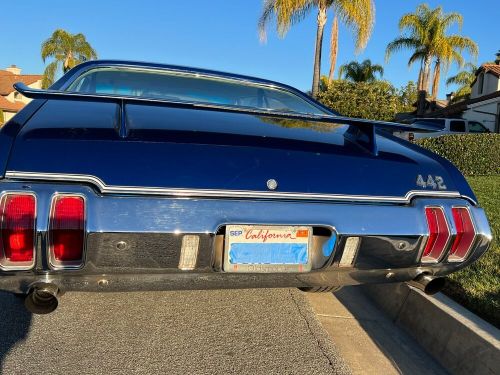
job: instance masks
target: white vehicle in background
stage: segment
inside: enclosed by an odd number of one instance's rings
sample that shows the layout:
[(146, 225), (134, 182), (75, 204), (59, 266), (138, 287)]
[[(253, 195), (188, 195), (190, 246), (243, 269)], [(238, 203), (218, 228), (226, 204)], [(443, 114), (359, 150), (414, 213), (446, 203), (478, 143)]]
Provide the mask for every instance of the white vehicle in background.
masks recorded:
[(477, 121), (454, 118), (419, 118), (411, 121), (409, 126), (416, 124), (424, 124), (432, 126), (436, 128), (435, 132), (416, 133), (410, 132), (393, 132), (394, 135), (407, 140), (412, 141), (417, 139), (438, 137), (444, 135), (453, 134), (476, 133), (489, 133), (490, 131), (481, 123)]

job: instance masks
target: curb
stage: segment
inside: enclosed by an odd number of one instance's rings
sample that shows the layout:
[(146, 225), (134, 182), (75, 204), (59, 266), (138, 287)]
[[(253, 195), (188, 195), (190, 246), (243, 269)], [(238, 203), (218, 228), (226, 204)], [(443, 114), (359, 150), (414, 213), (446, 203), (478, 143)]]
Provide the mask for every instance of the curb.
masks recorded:
[(444, 367), (453, 374), (468, 375), (477, 374), (500, 375), (500, 330), (494, 327), (441, 293), (429, 296), (417, 289), (403, 283), (391, 284), (367, 285), (363, 287), (364, 292), (393, 320), (395, 324), (403, 328)]

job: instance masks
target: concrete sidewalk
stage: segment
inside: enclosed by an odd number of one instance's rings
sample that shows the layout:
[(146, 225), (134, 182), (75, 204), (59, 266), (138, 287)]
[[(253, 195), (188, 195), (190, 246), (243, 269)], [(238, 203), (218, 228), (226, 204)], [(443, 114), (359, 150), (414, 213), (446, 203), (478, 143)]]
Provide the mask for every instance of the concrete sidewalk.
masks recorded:
[(334, 294), (328, 293), (308, 294), (307, 297), (318, 318), (335, 343), (345, 361), (350, 367), (354, 374), (447, 374), (446, 370), (441, 367), (419, 344), (405, 332), (391, 321), (387, 315), (377, 308), (359, 287), (345, 287)]

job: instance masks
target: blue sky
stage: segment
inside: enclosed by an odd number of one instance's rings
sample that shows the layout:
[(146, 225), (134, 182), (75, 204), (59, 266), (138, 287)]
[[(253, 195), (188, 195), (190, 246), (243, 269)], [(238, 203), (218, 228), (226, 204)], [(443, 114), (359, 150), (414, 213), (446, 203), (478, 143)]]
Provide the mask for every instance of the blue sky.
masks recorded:
[[(178, 1), (89, 0), (85, 1), (36, 0), (11, 3), (14, 8), (2, 17), (0, 69), (16, 63), (26, 73), (43, 73), (44, 65), (40, 57), (40, 45), (58, 27), (73, 33), (83, 32), (102, 58), (112, 58), (159, 62), (208, 68), (262, 77), (286, 83), (303, 90), (309, 90), (311, 83), (316, 16), (315, 12), (290, 30), (284, 39), (278, 37), (273, 27), (269, 29), (268, 43), (263, 44), (259, 42), (256, 24), (262, 7), (262, 0), (200, 0)], [(385, 71), (384, 78), (399, 86), (417, 78), (417, 66), (408, 70), (407, 63), (410, 51), (395, 54), (388, 63), (383, 62), (386, 44), (398, 35), (397, 23), (402, 14), (413, 11), (421, 1), (413, 0), (376, 0), (376, 20), (373, 35), (366, 49), (359, 55), (354, 55), (354, 43), (348, 30), (342, 26), (340, 32), (338, 65), (354, 59), (361, 60), (369, 58), (376, 63), (384, 64)], [(480, 51), (478, 62), (491, 61), (500, 46), (497, 28), (500, 15), (498, 0), (443, 0), (426, 2), (433, 7), (441, 4), (446, 12), (457, 11), (464, 15), (462, 34), (470, 37), (478, 43)], [(325, 35), (322, 70), (325, 75), (328, 71), (328, 42), (332, 16), (330, 12)], [(454, 88), (445, 86), (443, 77), (440, 92), (441, 97)], [(447, 75), (454, 75), (457, 69), (453, 65)]]

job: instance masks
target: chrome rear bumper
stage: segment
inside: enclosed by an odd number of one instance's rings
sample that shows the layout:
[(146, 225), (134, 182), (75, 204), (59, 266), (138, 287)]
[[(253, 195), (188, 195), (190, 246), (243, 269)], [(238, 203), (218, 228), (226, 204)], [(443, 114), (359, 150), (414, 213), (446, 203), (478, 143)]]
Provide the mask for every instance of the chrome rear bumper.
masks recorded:
[[(452, 272), (476, 260), (485, 252), (491, 241), (491, 233), (483, 210), (460, 198), (414, 198), (410, 204), (342, 202), (315, 202), (248, 199), (200, 199), (101, 194), (90, 187), (72, 183), (10, 182), (4, 179), (1, 183), (1, 191), (22, 191), (35, 193), (37, 200), (37, 212), (36, 261), (33, 269), (24, 271), (0, 270), (0, 289), (25, 294), (35, 282), (54, 283), (62, 291), (115, 291), (312, 286), (343, 285), (410, 280), (423, 273), (439, 276)], [(262, 274), (228, 273), (223, 271), (220, 265), (222, 228), (227, 224), (260, 224), (303, 225), (325, 228), (338, 234), (338, 240), (334, 252), (328, 259), (318, 258), (311, 272), (303, 273)], [(50, 202), (55, 193), (79, 194), (85, 197), (87, 214), (85, 259), (82, 269), (52, 269), (47, 257), (46, 243)], [(438, 263), (430, 265), (418, 264), (428, 230), (423, 209), (429, 205), (440, 205), (451, 218), (451, 208), (458, 205), (469, 208), (474, 220), (478, 236), (473, 250), (463, 263), (448, 263), (445, 258)], [(181, 238), (187, 234), (200, 236), (200, 246), (195, 269), (186, 271), (179, 269)], [(361, 237), (361, 244), (352, 267), (339, 267), (346, 237)], [(457, 232), (451, 227), (452, 236)]]

